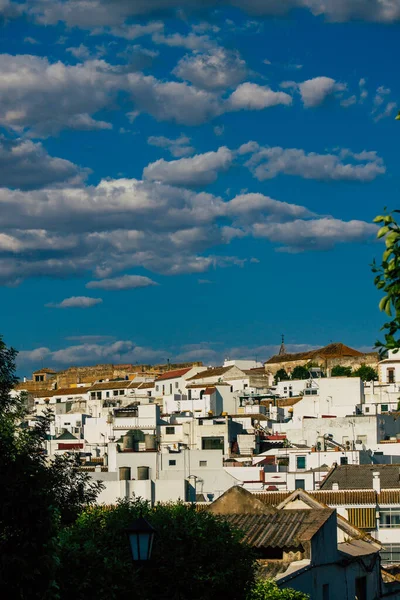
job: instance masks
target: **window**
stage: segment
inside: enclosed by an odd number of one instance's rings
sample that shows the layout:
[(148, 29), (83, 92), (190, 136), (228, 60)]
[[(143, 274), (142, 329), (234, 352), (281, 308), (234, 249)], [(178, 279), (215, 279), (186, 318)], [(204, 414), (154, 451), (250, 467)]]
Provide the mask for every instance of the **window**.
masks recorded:
[(125, 391), (126, 390), (119, 390), (119, 395), (124, 395)]
[(201, 461), (199, 461), (199, 466), (202, 467), (207, 467), (207, 461), (203, 460)]
[(170, 387), (170, 394), (172, 394), (173, 387), (171, 382)]
[(166, 429), (166, 433), (167, 435), (171, 435), (175, 434), (175, 427), (167, 426)]
[(370, 407), (365, 407), (365, 413), (369, 413), (370, 411)]
[(387, 510), (380, 511), (380, 528), (400, 528), (400, 510), (389, 509)]
[(165, 392), (165, 385), (163, 385), (162, 388), (162, 393), (164, 396)]
[(400, 562), (400, 544), (386, 544), (383, 549), (380, 553), (382, 562), (384, 564), (395, 564)]
[(348, 463), (348, 457), (346, 456), (344, 456), (340, 458), (340, 464), (343, 465), (347, 465)]
[(381, 412), (388, 412), (388, 405), (386, 404), (382, 404), (381, 407)]
[(188, 400), (192, 400), (192, 391), (190, 388), (188, 391)]
[(393, 368), (389, 368), (388, 370), (387, 368), (387, 377), (388, 383), (395, 383), (395, 371)]
[(44, 375), (36, 375), (35, 377), (35, 381), (38, 382), (43, 382), (44, 380)]
[(175, 383), (175, 387), (177, 390), (179, 386), (179, 382), (177, 380)]
[(297, 456), (296, 459), (296, 463), (297, 469), (305, 469), (306, 467), (306, 457), (304, 456)]
[(118, 390), (114, 390), (113, 393), (114, 396), (117, 396), (118, 394)]
[(329, 588), (329, 584), (323, 584), (322, 589), (322, 600), (330, 600)]
[(284, 387), (284, 393), (287, 393), (287, 387)]
[(158, 392), (159, 392), (159, 385), (156, 385), (155, 387), (155, 391)]
[(58, 403), (56, 404), (61, 403), (61, 398), (56, 398), (56, 403)]
[(295, 489), (300, 489), (305, 490), (305, 480), (303, 479), (295, 479)]
[(109, 398), (110, 396), (110, 392), (107, 391), (106, 394), (106, 398)]
[(176, 460), (169, 460), (169, 466), (176, 466)]
[(100, 399), (101, 401), (101, 392), (97, 392), (96, 395), (97, 399)]
[(96, 393), (95, 392), (91, 392), (91, 399), (95, 399), (96, 397)]
[(367, 600), (367, 580), (366, 576), (362, 576), (364, 577), (357, 577), (355, 581), (355, 593), (357, 600)]
[(224, 450), (224, 438), (225, 437), (222, 436), (218, 437), (203, 437), (202, 440), (202, 449), (205, 450)]

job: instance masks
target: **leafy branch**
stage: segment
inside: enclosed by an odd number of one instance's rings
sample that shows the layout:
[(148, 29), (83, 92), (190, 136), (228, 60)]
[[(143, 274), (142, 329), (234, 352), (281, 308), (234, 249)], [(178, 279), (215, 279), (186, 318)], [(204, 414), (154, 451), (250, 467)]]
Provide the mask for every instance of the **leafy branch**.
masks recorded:
[(400, 329), (400, 227), (393, 216), (394, 213), (399, 213), (399, 210), (395, 210), (388, 214), (380, 215), (375, 218), (373, 222), (381, 224), (380, 228), (377, 235), (378, 240), (384, 238), (385, 244), (385, 250), (382, 257), (382, 262), (378, 265), (374, 259), (372, 266), (372, 270), (376, 275), (374, 281), (375, 286), (385, 294), (380, 301), (379, 306), (380, 310), (391, 319), (383, 325), (382, 330), (385, 331), (385, 342), (377, 341), (376, 346), (379, 350), (381, 354), (386, 350), (394, 350), (396, 353), (400, 347), (400, 337), (397, 337)]

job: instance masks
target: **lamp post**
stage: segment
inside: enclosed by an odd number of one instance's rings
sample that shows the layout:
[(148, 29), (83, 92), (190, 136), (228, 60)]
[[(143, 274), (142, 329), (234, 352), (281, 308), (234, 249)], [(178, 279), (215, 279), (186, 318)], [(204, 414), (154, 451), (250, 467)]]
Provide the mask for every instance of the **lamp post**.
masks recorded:
[(129, 540), (132, 558), (135, 563), (148, 563), (151, 557), (153, 542), (155, 534), (155, 530), (144, 517), (140, 517), (133, 522), (130, 526), (125, 529)]

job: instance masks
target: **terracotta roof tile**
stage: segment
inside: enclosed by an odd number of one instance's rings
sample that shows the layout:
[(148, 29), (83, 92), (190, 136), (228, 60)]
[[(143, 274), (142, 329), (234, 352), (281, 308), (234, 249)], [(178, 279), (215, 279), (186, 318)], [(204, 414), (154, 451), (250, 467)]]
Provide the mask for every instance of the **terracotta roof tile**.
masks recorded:
[(232, 366), (222, 367), (218, 367), (210, 368), (200, 372), (188, 379), (188, 381), (196, 380), (201, 379), (213, 377), (218, 377), (225, 374), (226, 373), (233, 368), (233, 364)]
[(164, 373), (156, 378), (156, 382), (166, 380), (178, 378), (182, 377), (192, 369), (192, 367), (188, 367), (188, 368), (181, 369), (168, 371)]

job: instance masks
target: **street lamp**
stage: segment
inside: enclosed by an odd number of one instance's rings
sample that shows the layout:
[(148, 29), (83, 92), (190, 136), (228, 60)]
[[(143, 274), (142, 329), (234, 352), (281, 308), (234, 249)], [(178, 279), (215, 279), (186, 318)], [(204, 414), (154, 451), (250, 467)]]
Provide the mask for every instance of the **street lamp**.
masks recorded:
[(150, 560), (151, 556), (155, 530), (144, 517), (140, 517), (133, 522), (129, 527), (125, 529), (129, 539), (132, 558), (134, 562), (140, 563), (138, 562), (144, 563)]

